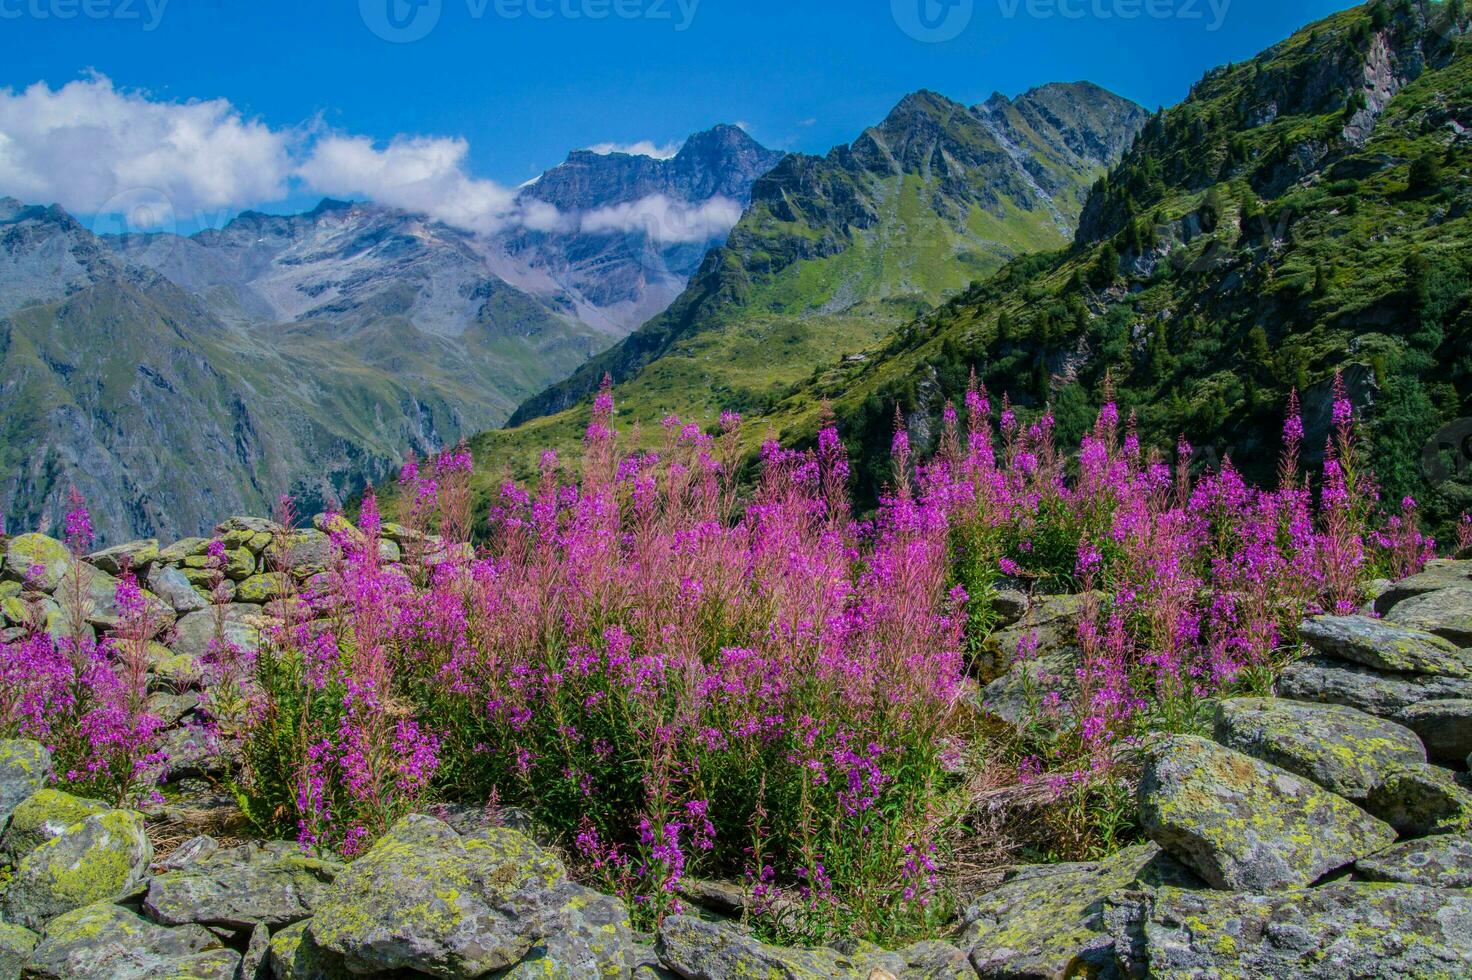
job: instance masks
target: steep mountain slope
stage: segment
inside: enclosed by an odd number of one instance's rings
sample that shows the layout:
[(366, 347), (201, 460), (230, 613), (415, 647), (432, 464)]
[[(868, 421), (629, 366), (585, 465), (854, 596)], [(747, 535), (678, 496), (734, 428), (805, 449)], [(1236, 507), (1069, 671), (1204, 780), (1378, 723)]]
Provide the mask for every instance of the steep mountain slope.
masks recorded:
[(684, 294), (666, 312), (568, 378), (520, 407), (511, 426), (570, 407), (588, 396), (606, 372), (619, 382), (632, 381), (645, 366), (658, 362), (657, 376), (622, 393), (624, 404), (653, 419), (665, 413), (761, 408), (825, 360), (872, 343), (890, 328), (995, 269), (1014, 255), (1063, 244), (1077, 222), (1089, 184), (1122, 153), (1146, 114), (1136, 106), (1093, 85), (1049, 85), (1010, 100), (999, 95), (972, 109), (925, 91), (906, 97), (882, 123), (824, 157), (791, 155), (753, 187), (752, 203), (722, 248), (710, 254)]
[(871, 484), (881, 469), (897, 405), (906, 413), (919, 441), (931, 434), (945, 398), (959, 395), (973, 366), (996, 395), (1006, 391), (1025, 408), (1052, 404), (1065, 446), (1088, 424), (1107, 372), (1151, 441), (1169, 445), (1182, 432), (1209, 458), (1230, 452), (1238, 465), (1267, 478), (1276, 458), (1282, 406), (1291, 387), (1304, 392), (1309, 447), (1323, 445), (1332, 375), (1341, 369), (1373, 432), (1375, 464), (1388, 495), (1414, 494), (1441, 521), (1468, 504), (1467, 486), (1423, 466), (1422, 446), (1444, 444), (1450, 473), (1468, 464), (1456, 420), (1472, 414), (1472, 68), (1464, 24), (1442, 3), (1392, 2), (1353, 8), (1305, 29), (1250, 61), (1209, 72), (1183, 104), (1153, 119), (1117, 169), (1094, 188), (1075, 245), (1056, 254), (1020, 260), (857, 359), (832, 365), (774, 409), (767, 422), (797, 442), (813, 434), (820, 401), (832, 403)]
[(199, 299), (153, 271), (121, 263), (98, 239), (59, 209), (11, 209), (12, 220), (0, 223), (1, 269), (85, 258), (86, 274), (35, 279), (34, 302), (0, 319), (0, 497), (10, 526), (50, 526), (60, 514), (68, 485), (74, 483), (94, 500), (99, 532), (110, 539), (133, 533), (185, 534), (204, 526), (221, 512), (260, 509), (282, 492), (294, 492), (311, 502), (346, 495), (382, 473), (407, 447), (432, 448), (510, 408), (505, 390), (532, 387), (560, 364), (569, 368), (587, 354), (558, 335), (508, 329), (490, 294), (481, 313), (454, 338), (421, 331), (405, 317), (382, 316), (352, 327), (349, 335), (316, 319), (281, 327), (243, 327), (222, 321)]
[[(307, 214), (281, 216), (245, 212), (223, 228), (186, 237), (162, 234), (98, 238), (62, 210), (0, 201), (0, 511), (13, 527), (50, 527), (59, 519), (69, 483), (98, 500), (97, 522), (101, 538), (194, 533), (226, 511), (262, 512), (283, 491), (314, 501), (345, 497), (383, 474), (410, 447), (422, 453), (503, 421), (518, 402), (568, 373), (627, 332), (630, 318), (662, 305), (684, 284), (680, 274), (728, 229), (754, 179), (780, 157), (732, 127), (697, 135), (671, 160), (579, 152), (521, 194), (555, 230), (533, 240), (513, 231), (482, 237), (407, 213), (370, 204), (326, 201)], [(620, 221), (652, 207), (664, 218), (698, 221), (682, 234)]]

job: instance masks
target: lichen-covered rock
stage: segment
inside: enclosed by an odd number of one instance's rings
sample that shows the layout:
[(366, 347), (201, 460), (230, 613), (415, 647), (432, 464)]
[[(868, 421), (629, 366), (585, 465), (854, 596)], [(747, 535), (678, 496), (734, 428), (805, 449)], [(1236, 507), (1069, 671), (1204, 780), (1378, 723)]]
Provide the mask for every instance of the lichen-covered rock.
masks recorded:
[(661, 961), (681, 976), (693, 980), (722, 980), (726, 978), (777, 978), (791, 980), (868, 980), (875, 965), (865, 957), (849, 956), (830, 949), (800, 949), (772, 946), (755, 939), (734, 925), (710, 922), (686, 916), (672, 916), (665, 919), (659, 930), (656, 947)]
[(1446, 765), (1460, 765), (1472, 751), (1472, 699), (1442, 699), (1415, 704), (1404, 709), (1397, 715), (1399, 720), (1419, 735), (1432, 759)]
[(1272, 890), (1308, 884), (1325, 874), (1391, 844), (1396, 838), (1393, 830), (1346, 800), (1280, 768), (1198, 737), (1181, 735), (1156, 738), (1150, 744), (1138, 792), (1141, 826), (1149, 837), (1216, 888), (1232, 890)]
[(476, 977), (517, 964), (545, 935), (545, 906), (538, 904), (536, 893), (549, 890), (565, 878), (561, 864), (517, 832), (493, 828), (463, 837), (432, 816), (412, 815), (401, 819), (368, 851), (339, 876), (310, 921), (310, 932), (317, 945), (341, 955), (350, 968), (358, 971), (412, 969), (438, 977)]
[(5, 578), (28, 582), (49, 593), (55, 591), (66, 577), (72, 566), (72, 555), (63, 543), (44, 534), (33, 533), (14, 536), (6, 542), (3, 567)]
[(240, 930), (263, 924), (274, 929), (308, 918), (342, 869), (341, 863), (307, 856), (294, 844), (278, 842), (266, 844), (247, 844), (228, 849), (150, 879), (143, 908), (150, 918), (166, 926), (196, 923)]
[(1060, 726), (1070, 723), (1065, 710), (1076, 698), (1078, 690), (1077, 672), (1081, 661), (1081, 652), (1075, 645), (1045, 652), (1017, 663), (983, 689), (981, 699), (982, 710), (1014, 725), (1021, 726), (1037, 721), (1054, 722)]
[(180, 540), (160, 550), (158, 561), (164, 564), (178, 565), (183, 563), (187, 558), (200, 556), (207, 553), (210, 539), (194, 536), (190, 536)]
[(1282, 697), (1300, 701), (1342, 705), (1381, 717), (1394, 719), (1403, 708), (1428, 700), (1448, 698), (1472, 698), (1472, 678), (1458, 678), (1429, 675), (1387, 673), (1331, 657), (1315, 656), (1293, 663), (1281, 673), (1276, 691)]
[(259, 606), (244, 604), (225, 604), (185, 615), (178, 621), (175, 640), (172, 648), (175, 652), (195, 657), (203, 657), (208, 653), (209, 645), (216, 633), (218, 617), (222, 618), (225, 639), (244, 652), (253, 653), (259, 649), (262, 611)]
[(113, 810), (88, 816), (30, 852), (18, 865), (14, 879), (4, 897), (5, 919), (37, 930), (50, 918), (97, 902), (115, 900), (129, 893), (145, 878), (153, 852), (140, 815), (131, 811)]
[(25, 964), (30, 958), (39, 939), (37, 934), (20, 926), (0, 922), (0, 980), (19, 980)]
[[(223, 567), (218, 567), (218, 572), (231, 581), (240, 581), (254, 574), (257, 568), (256, 555), (245, 547), (225, 548)], [(206, 554), (191, 556), (185, 559), (183, 564), (187, 574), (190, 569), (205, 571), (215, 566), (216, 561)]]
[(1472, 837), (1456, 834), (1442, 834), (1403, 842), (1356, 862), (1356, 872), (1358, 876), (1370, 881), (1399, 882), (1442, 888), (1472, 888)]
[(159, 553), (159, 542), (155, 539), (146, 539), (121, 544), (99, 551), (87, 556), (87, 561), (111, 575), (119, 575), (126, 567), (141, 577), (148, 565), (157, 560)]
[(20, 803), (13, 811), (10, 822), (0, 839), (0, 854), (9, 864), (17, 864), (37, 847), (63, 834), (67, 829), (94, 814), (105, 812), (111, 808), (102, 802), (81, 798), (53, 788), (43, 788)]
[(1117, 890), (1140, 885), (1154, 887), (1163, 884), (1205, 887), (1195, 876), (1152, 843), (1126, 849), (1105, 861), (1030, 867), (963, 909), (959, 944), (970, 951), (971, 964), (981, 977), (1045, 977), (1065, 975), (1071, 963), (1085, 964), (1096, 972), (1107, 973), (1113, 961), (1112, 943), (1102, 916), (1105, 898)]
[(204, 667), (199, 658), (183, 653), (178, 653), (159, 643), (150, 643), (147, 648), (150, 671), (157, 682), (161, 682), (170, 691), (181, 691), (197, 685), (203, 678)]
[(0, 824), (8, 819), (19, 804), (47, 784), (52, 772), (52, 760), (49, 751), (39, 743), (28, 739), (0, 740)]
[(1161, 888), (1157, 892), (1122, 895), (1109, 914), (1123, 971), (1130, 976), (1147, 975), (1158, 980), (1201, 980), (1205, 978), (1420, 978), (1468, 976), (1472, 968), (1472, 893), (1396, 884), (1336, 882), (1321, 887), (1259, 895)]
[(1437, 559), (1429, 562), (1422, 572), (1391, 584), (1375, 598), (1374, 608), (1382, 615), (1401, 602), (1417, 596), (1447, 588), (1472, 588), (1472, 561), (1450, 561)]
[(198, 592), (183, 571), (176, 567), (165, 565), (154, 565), (149, 571), (147, 577), (148, 588), (163, 599), (180, 615), (204, 609), (209, 605), (207, 599)]
[(1396, 604), (1385, 617), (1389, 622), (1434, 634), (1462, 646), (1472, 645), (1472, 588), (1449, 588), (1423, 594)]
[[(172, 929), (162, 928), (117, 905), (101, 902), (62, 914), (48, 924), (25, 967), (24, 976), (38, 980), (149, 980), (160, 977), (187, 977), (186, 966), (201, 954), (226, 953), (233, 970), (239, 955), (224, 949), (218, 938), (198, 925)], [(229, 977), (218, 972), (201, 972), (200, 977)]]
[(267, 570), (288, 571), (301, 578), (326, 570), (337, 560), (337, 550), (328, 534), (316, 529), (298, 529), (290, 532), (277, 541), (273, 541), (263, 555), (264, 566)]
[(257, 925), (251, 932), (245, 952), (242, 956), (237, 976), (239, 980), (267, 980), (269, 973), (268, 961), (270, 949), (270, 931), (265, 925)]
[(1040, 596), (1030, 603), (1022, 596), (1019, 610), (1016, 593), (1000, 600), (1000, 614), (1005, 618), (1014, 611), (1018, 615), (1006, 628), (996, 631), (988, 640), (989, 660), (980, 664), (983, 680), (1002, 676), (1018, 662), (1019, 648), (1026, 655), (1049, 653), (1077, 643), (1077, 625), (1089, 604), (1102, 599), (1102, 593), (1089, 593)]
[(276, 980), (356, 980), (360, 975), (348, 969), (341, 955), (319, 946), (312, 937), (307, 922), (300, 922), (275, 932), (270, 936), (267, 960), (269, 975)]
[(1384, 671), (1466, 678), (1472, 677), (1472, 652), (1463, 650), (1440, 636), (1399, 619), (1387, 621), (1360, 616), (1319, 616), (1304, 622), (1300, 628), (1300, 638), (1318, 651), (1375, 669)]
[(1426, 762), (1425, 748), (1414, 732), (1393, 722), (1347, 707), (1268, 698), (1225, 699), (1218, 707), (1214, 735), (1221, 744), (1297, 774), (1351, 800), (1363, 800), (1387, 768)]
[(520, 962), (504, 974), (504, 980), (536, 980), (548, 978), (625, 980), (629, 977), (633, 935), (627, 908), (620, 900), (565, 881), (539, 900), (545, 910), (539, 930), (544, 936)]
[(249, 577), (239, 583), (235, 597), (235, 602), (263, 605), (286, 594), (289, 584), (288, 575), (280, 572), (267, 572)]
[(1429, 834), (1458, 832), (1472, 828), (1472, 793), (1460, 783), (1451, 771), (1432, 765), (1400, 767), (1385, 774), (1380, 783), (1372, 790), (1363, 804), (1366, 809), (1404, 835), (1415, 837)]

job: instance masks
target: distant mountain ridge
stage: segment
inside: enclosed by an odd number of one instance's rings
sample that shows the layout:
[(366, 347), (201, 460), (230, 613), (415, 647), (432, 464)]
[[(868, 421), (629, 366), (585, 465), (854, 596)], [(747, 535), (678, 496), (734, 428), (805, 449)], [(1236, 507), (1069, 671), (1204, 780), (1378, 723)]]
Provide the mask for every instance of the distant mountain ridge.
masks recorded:
[[(757, 408), (789, 384), (842, 351), (862, 349), (897, 324), (983, 277), (1016, 255), (1068, 243), (1091, 185), (1123, 153), (1149, 115), (1142, 108), (1088, 83), (1043, 85), (1011, 100), (999, 95), (974, 108), (925, 90), (905, 97), (881, 123), (823, 157), (791, 154), (753, 185), (751, 203), (723, 247), (710, 253), (686, 289), (668, 310), (574, 373), (521, 405), (508, 423), (512, 427), (565, 410), (588, 398), (605, 374), (625, 383), (662, 358), (659, 392), (645, 414)], [(754, 386), (726, 369), (752, 356), (767, 359)], [(744, 351), (730, 350), (725, 339), (742, 337)], [(775, 347), (762, 338), (774, 330), (783, 336)]]
[[(62, 209), (0, 199), (0, 508), (11, 527), (54, 527), (71, 483), (97, 502), (94, 517), (104, 541), (140, 535), (178, 536), (203, 529), (223, 511), (263, 512), (285, 491), (314, 507), (384, 478), (407, 450), (429, 451), (504, 420), (518, 402), (574, 369), (666, 304), (729, 223), (680, 224), (682, 212), (737, 211), (759, 173), (780, 158), (731, 126), (696, 135), (672, 159), (578, 152), (521, 192), (524, 199), (557, 201), (558, 229), (534, 234), (516, 226), (494, 236), (478, 235), (411, 213), (369, 203), (327, 200), (302, 215), (243, 213), (223, 227), (186, 237), (169, 234), (95, 235)], [(674, 216), (671, 235), (639, 221), (647, 213)]]

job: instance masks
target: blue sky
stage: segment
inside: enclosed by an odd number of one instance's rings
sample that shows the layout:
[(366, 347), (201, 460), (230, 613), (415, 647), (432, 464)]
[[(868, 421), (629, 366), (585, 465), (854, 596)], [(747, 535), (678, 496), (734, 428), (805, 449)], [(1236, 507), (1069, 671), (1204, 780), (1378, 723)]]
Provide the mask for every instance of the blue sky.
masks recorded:
[[(0, 193), (58, 191), (75, 210), (101, 207), (108, 180), (163, 185), (184, 213), (258, 205), (279, 211), (312, 201), (322, 188), (374, 187), (402, 177), (392, 168), (363, 177), (368, 149), (418, 136), (451, 141), (414, 143), (413, 167), (451, 166), (461, 182), (425, 186), (472, 194), (512, 187), (561, 160), (569, 149), (604, 142), (669, 144), (717, 122), (741, 122), (764, 144), (820, 153), (878, 121), (903, 94), (924, 87), (970, 103), (1052, 80), (1091, 80), (1149, 106), (1174, 104), (1208, 67), (1250, 56), (1310, 21), (1349, 5), (1341, 0), (645, 0), (329, 0), (289, 3), (272, 0), (0, 0), (0, 87), (15, 105), (0, 109), (0, 133), (15, 148), (50, 132), (51, 145), (33, 156), (31, 182), (4, 167), (4, 140), (0, 138)], [(205, 99), (215, 108), (199, 128), (230, 121), (238, 131), (216, 147), (222, 153), (240, 133), (287, 133), (293, 160), (324, 133), (355, 138), (358, 156), (340, 161), (352, 178), (320, 165), (316, 182), (271, 173), (273, 148), (246, 150), (235, 174), (212, 181), (204, 171), (231, 169), (202, 154), (194, 174), (174, 175), (156, 158), (142, 170), (126, 159), (89, 177), (84, 188), (56, 186), (37, 175), (82, 165), (78, 156), (139, 154), (141, 137), (116, 132), (91, 155), (35, 120), (60, 114), (123, 114), (122, 106), (175, 105)], [(40, 81), (53, 93), (67, 82), (110, 80), (111, 100), (18, 102), (25, 89)]]

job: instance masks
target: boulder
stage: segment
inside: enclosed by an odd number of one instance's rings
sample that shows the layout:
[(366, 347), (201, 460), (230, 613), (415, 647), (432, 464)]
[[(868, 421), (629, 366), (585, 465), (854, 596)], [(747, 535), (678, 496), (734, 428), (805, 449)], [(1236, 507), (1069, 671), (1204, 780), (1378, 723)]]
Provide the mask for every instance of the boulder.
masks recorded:
[(1391, 844), (1395, 839), (1394, 830), (1347, 801), (1285, 770), (1199, 737), (1180, 735), (1151, 739), (1138, 792), (1141, 826), (1150, 838), (1216, 888), (1231, 890), (1273, 890), (1308, 884), (1327, 873)]
[(28, 739), (0, 740), (0, 823), (8, 820), (19, 804), (47, 784), (52, 774), (52, 759), (49, 751), (39, 743)]
[(203, 659), (208, 654), (210, 644), (216, 633), (218, 616), (223, 619), (224, 638), (245, 653), (254, 653), (260, 648), (262, 612), (259, 606), (231, 603), (205, 609), (183, 616), (177, 623), (173, 652)]
[(627, 909), (622, 900), (564, 881), (542, 902), (547, 911), (539, 928), (543, 935), (522, 960), (504, 974), (505, 980), (537, 980), (548, 977), (587, 978), (625, 978), (629, 976), (629, 962), (633, 955), (633, 933)]
[(102, 802), (81, 798), (53, 788), (43, 788), (26, 799), (15, 808), (9, 823), (0, 839), (0, 853), (6, 862), (15, 865), (41, 845), (60, 836), (69, 828), (94, 814), (107, 812), (110, 808)]
[(357, 980), (360, 974), (349, 970), (340, 955), (319, 946), (312, 937), (307, 922), (299, 922), (271, 934), (266, 958), (270, 976), (276, 980)]
[(1398, 603), (1385, 617), (1389, 622), (1434, 634), (1462, 646), (1472, 645), (1472, 588), (1449, 588), (1423, 594)]
[(343, 867), (340, 863), (307, 856), (294, 844), (279, 842), (264, 844), (246, 844), (221, 851), (150, 879), (143, 907), (148, 916), (162, 925), (200, 924), (242, 930), (263, 924), (274, 929), (309, 918)]
[(773, 946), (755, 939), (735, 925), (711, 922), (687, 916), (670, 916), (665, 919), (658, 932), (657, 951), (661, 961), (682, 977), (712, 980), (719, 978), (782, 978), (788, 980), (868, 980), (877, 966), (869, 957), (850, 956), (830, 949), (798, 949)]
[(1318, 888), (1284, 891), (1272, 894), (1242, 894), (1162, 888), (1153, 893), (1122, 893), (1105, 915), (1112, 925), (1122, 971), (1127, 975), (1160, 978), (1255, 977), (1391, 978), (1467, 976), (1472, 970), (1472, 945), (1467, 941), (1472, 922), (1472, 893), (1397, 884), (1335, 882)]
[(1020, 611), (1016, 593), (998, 597), (998, 612), (1006, 623), (1010, 613), (1018, 614), (1006, 628), (993, 633), (986, 644), (992, 655), (992, 662), (980, 664), (983, 680), (1003, 675), (1017, 663), (1019, 645), (1043, 655), (1076, 644), (1078, 625), (1089, 603), (1102, 601), (1103, 593), (1095, 593), (1041, 596), (1029, 603), (1025, 596), (1021, 597)]
[(1134, 886), (1154, 887), (1165, 883), (1189, 887), (1204, 887), (1202, 881), (1152, 843), (1129, 848), (1101, 862), (1035, 866), (1019, 870), (1009, 881), (967, 905), (961, 915), (961, 931), (957, 942), (968, 951), (976, 974), (986, 978), (1063, 976), (1074, 962), (1105, 974), (1113, 963), (1113, 945), (1103, 919), (1104, 900), (1115, 891)]
[(0, 980), (20, 980), (25, 964), (30, 958), (39, 939), (36, 933), (17, 925), (0, 923)]
[(1419, 735), (1432, 759), (1445, 765), (1460, 766), (1472, 750), (1472, 699), (1446, 699), (1418, 703), (1403, 709), (1397, 717), (1403, 723)]
[(198, 658), (187, 654), (178, 653), (158, 643), (150, 643), (147, 648), (150, 670), (157, 681), (174, 691), (184, 690), (198, 684), (204, 676), (204, 666)]
[(1425, 748), (1414, 732), (1394, 723), (1348, 707), (1301, 702), (1272, 698), (1240, 698), (1224, 700), (1218, 707), (1214, 732), (1217, 742), (1308, 779), (1322, 787), (1354, 801), (1363, 800), (1385, 770), (1400, 765), (1425, 763)]
[(1375, 598), (1374, 608), (1382, 616), (1402, 601), (1446, 588), (1463, 588), (1472, 589), (1472, 562), (1460, 561), (1432, 560), (1422, 572), (1392, 584)]
[(1443, 638), (1409, 623), (1398, 620), (1391, 622), (1360, 616), (1319, 616), (1300, 625), (1300, 638), (1318, 651), (1377, 670), (1465, 678), (1472, 677), (1472, 652), (1463, 650)]
[(1387, 773), (1364, 801), (1364, 808), (1405, 835), (1415, 837), (1431, 834), (1464, 831), (1472, 827), (1472, 794), (1449, 770), (1427, 764), (1397, 768)]
[(1446, 698), (1472, 698), (1472, 678), (1459, 678), (1430, 675), (1387, 673), (1330, 657), (1318, 656), (1298, 661), (1288, 666), (1279, 677), (1277, 692), (1282, 697), (1300, 701), (1342, 705), (1392, 720), (1402, 709), (1422, 701)]
[(236, 602), (262, 605), (286, 594), (290, 584), (289, 576), (281, 572), (267, 572), (249, 577), (239, 583), (235, 597)]
[(985, 686), (981, 695), (981, 705), (984, 711), (1018, 727), (1042, 720), (1062, 724), (1067, 720), (1067, 709), (1078, 695), (1077, 673), (1082, 655), (1078, 648), (1072, 646), (1045, 652), (1012, 666), (1005, 674)]
[(155, 539), (145, 539), (122, 544), (98, 551), (87, 556), (86, 560), (103, 571), (113, 575), (120, 575), (125, 568), (140, 576), (147, 570), (148, 565), (157, 560), (159, 553), (159, 542)]
[(153, 852), (140, 815), (132, 811), (114, 810), (90, 815), (31, 851), (20, 863), (4, 899), (5, 920), (38, 929), (50, 918), (97, 902), (114, 901), (132, 892), (145, 878)]
[(257, 925), (251, 932), (246, 949), (242, 957), (237, 975), (237, 980), (268, 980), (269, 974), (270, 931), (265, 925)]
[(326, 570), (334, 564), (337, 558), (337, 550), (328, 534), (315, 529), (298, 529), (290, 532), (278, 541), (273, 541), (264, 554), (264, 568), (273, 571), (289, 571), (301, 579)]
[(412, 815), (397, 821), (384, 837), (340, 875), (319, 906), (309, 928), (315, 944), (342, 956), (349, 968), (358, 971), (411, 969), (437, 977), (476, 977), (517, 964), (546, 933), (537, 892), (546, 892), (565, 878), (561, 864), (519, 833), (493, 827), (464, 838), (442, 822), (426, 815)]
[(187, 558), (205, 555), (211, 539), (200, 537), (186, 537), (160, 550), (157, 560), (163, 564), (178, 565), (183, 564)]
[(270, 519), (251, 516), (232, 516), (216, 525), (215, 529), (216, 535), (224, 535), (236, 532), (247, 532), (253, 534), (270, 534), (283, 530), (282, 525)]
[(382, 563), (396, 563), (401, 561), (403, 556), (400, 545), (391, 540), (381, 538), (378, 543), (378, 557)]
[(1472, 888), (1472, 837), (1465, 835), (1436, 835), (1395, 845), (1357, 862), (1355, 868), (1357, 876), (1370, 881), (1397, 882), (1442, 888)]
[(102, 901), (62, 914), (50, 922), (25, 967), (25, 976), (34, 980), (148, 980), (168, 977), (228, 980), (233, 974), (220, 969), (226, 963), (233, 972), (240, 956), (223, 948), (219, 939), (201, 926), (188, 926), (178, 929), (162, 928), (117, 905)]
[(149, 589), (158, 595), (179, 614), (194, 612), (206, 608), (209, 604), (208, 600), (198, 592), (183, 571), (176, 567), (164, 565), (155, 565), (148, 572), (147, 581)]
[[(226, 548), (224, 556), (224, 566), (218, 569), (225, 577), (233, 581), (240, 581), (255, 573), (257, 566), (256, 555), (246, 547)], [(207, 554), (188, 556), (183, 563), (184, 569), (209, 572), (214, 562)]]
[(73, 560), (70, 552), (62, 542), (42, 534), (30, 533), (11, 538), (6, 542), (3, 566), (3, 573), (6, 578), (31, 583), (46, 592), (54, 592), (70, 572)]

